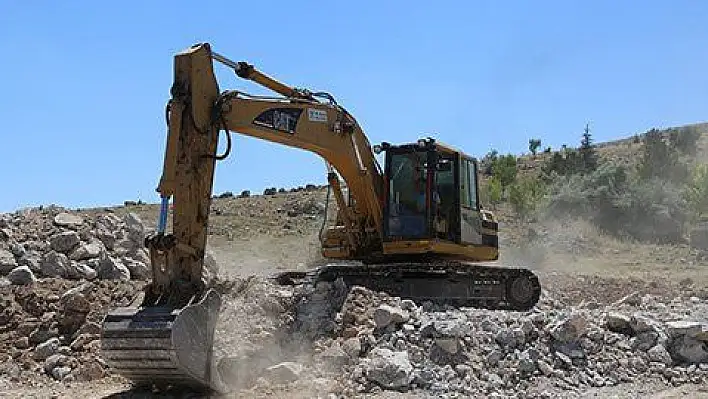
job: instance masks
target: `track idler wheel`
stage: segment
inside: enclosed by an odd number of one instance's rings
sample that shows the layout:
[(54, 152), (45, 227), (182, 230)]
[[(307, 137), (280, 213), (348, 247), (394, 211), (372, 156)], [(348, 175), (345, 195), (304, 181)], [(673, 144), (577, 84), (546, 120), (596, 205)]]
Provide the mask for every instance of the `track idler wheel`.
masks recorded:
[(521, 273), (509, 278), (506, 283), (506, 299), (512, 309), (520, 311), (527, 311), (532, 309), (538, 301), (540, 297), (541, 289), (537, 276), (531, 273)]

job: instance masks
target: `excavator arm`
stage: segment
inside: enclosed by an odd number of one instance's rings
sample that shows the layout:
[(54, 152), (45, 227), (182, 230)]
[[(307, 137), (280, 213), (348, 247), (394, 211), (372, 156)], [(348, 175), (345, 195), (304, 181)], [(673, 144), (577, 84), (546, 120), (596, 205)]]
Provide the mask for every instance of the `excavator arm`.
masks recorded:
[[(291, 88), (263, 74), (247, 63), (236, 63), (212, 52), (208, 44), (199, 44), (175, 56), (175, 76), (168, 108), (168, 122), (169, 128), (163, 172), (158, 188), (162, 202), (157, 234), (147, 241), (153, 264), (163, 266), (157, 268), (147, 296), (154, 301), (170, 292), (168, 302), (181, 306), (190, 301), (195, 293), (200, 293), (200, 286), (215, 162), (226, 157), (231, 149), (230, 131), (313, 152), (321, 156), (345, 181), (352, 200), (347, 203), (341, 190), (337, 173), (331, 172), (327, 178), (334, 189), (346, 242), (345, 251), (348, 257), (355, 257), (359, 252), (368, 254), (380, 250), (382, 217), (382, 175), (368, 140), (358, 123), (347, 111), (332, 100), (323, 103), (316, 98), (317, 93)], [(213, 68), (213, 59), (233, 68), (238, 76), (251, 80), (288, 97), (273, 98), (255, 97), (236, 91), (226, 91), (220, 94)], [(174, 198), (173, 233), (165, 234), (169, 199)], [(227, 148), (225, 154), (216, 154), (220, 130), (226, 131)]]
[[(152, 265), (153, 279), (146, 287), (141, 307), (119, 309), (109, 314), (104, 321), (102, 345), (104, 356), (113, 368), (134, 381), (150, 384), (177, 384), (220, 390), (219, 382), (214, 378), (211, 347), (220, 300), (219, 296), (201, 280), (215, 167), (216, 161), (227, 157), (232, 145), (230, 131), (319, 154), (327, 163), (330, 171), (328, 178), (339, 207), (337, 234), (342, 235), (340, 256), (352, 258), (381, 250), (382, 192), (382, 175), (369, 142), (356, 120), (329, 95), (291, 88), (259, 72), (246, 62), (235, 63), (212, 51), (208, 44), (199, 44), (175, 55), (174, 80), (167, 109), (168, 135), (162, 176), (157, 189), (162, 199), (157, 232), (146, 238)], [(214, 59), (233, 68), (237, 75), (271, 89), (284, 97), (256, 97), (236, 91), (220, 92), (213, 68)], [(216, 154), (221, 130), (226, 132), (226, 150), (224, 154)], [(170, 199), (173, 203), (172, 233), (166, 232)], [(338, 174), (345, 180), (349, 196), (348, 202), (341, 189)]]

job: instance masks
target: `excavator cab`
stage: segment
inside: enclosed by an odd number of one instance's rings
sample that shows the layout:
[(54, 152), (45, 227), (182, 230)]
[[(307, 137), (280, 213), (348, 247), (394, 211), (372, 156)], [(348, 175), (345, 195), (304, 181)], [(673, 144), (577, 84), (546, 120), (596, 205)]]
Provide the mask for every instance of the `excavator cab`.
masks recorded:
[(453, 256), (464, 253), (468, 259), (483, 260), (494, 260), (498, 258), (498, 224), (491, 213), (480, 208), (479, 189), (476, 160), (453, 148), (437, 142), (433, 139), (422, 139), (415, 143), (396, 145), (385, 143), (375, 146), (374, 152), (385, 152), (384, 223), (384, 254), (395, 255), (428, 253), (443, 256)]

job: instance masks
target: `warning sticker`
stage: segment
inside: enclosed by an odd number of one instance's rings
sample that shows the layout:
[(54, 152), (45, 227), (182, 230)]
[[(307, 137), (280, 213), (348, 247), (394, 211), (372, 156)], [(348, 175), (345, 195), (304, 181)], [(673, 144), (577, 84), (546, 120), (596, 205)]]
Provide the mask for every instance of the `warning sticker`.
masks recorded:
[(317, 122), (322, 122), (326, 123), (327, 121), (327, 112), (323, 110), (308, 108), (308, 118), (310, 121)]

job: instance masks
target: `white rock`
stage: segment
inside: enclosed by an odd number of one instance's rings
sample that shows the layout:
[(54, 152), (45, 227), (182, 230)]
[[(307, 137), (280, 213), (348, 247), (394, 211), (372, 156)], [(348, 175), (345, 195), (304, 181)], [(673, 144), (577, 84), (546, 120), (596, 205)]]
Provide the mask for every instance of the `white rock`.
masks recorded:
[(70, 259), (78, 261), (90, 259), (99, 257), (99, 256), (104, 249), (104, 245), (99, 241), (95, 241), (90, 243), (78, 246), (70, 255)]
[(123, 222), (125, 223), (128, 234), (130, 240), (142, 246), (145, 236), (145, 228), (143, 223), (139, 216), (135, 212), (130, 212), (123, 217)]
[(395, 352), (385, 348), (375, 347), (369, 354), (370, 361), (366, 367), (366, 378), (386, 388), (393, 389), (406, 387), (413, 381), (413, 367), (409, 360), (407, 351), (401, 351)]
[(42, 343), (37, 346), (34, 351), (33, 357), (37, 360), (44, 360), (57, 353), (60, 345), (59, 338), (53, 337)]
[(263, 376), (270, 382), (278, 384), (284, 384), (295, 381), (299, 378), (302, 371), (302, 365), (292, 362), (283, 362), (265, 369)]
[(550, 365), (545, 361), (541, 359), (537, 360), (537, 365), (542, 374), (546, 376), (551, 376), (554, 374), (554, 370), (552, 366)]
[(344, 341), (341, 346), (344, 351), (352, 358), (359, 358), (362, 349), (360, 339), (357, 337), (353, 337)]
[(349, 363), (350, 357), (341, 347), (337, 341), (335, 341), (334, 344), (324, 350), (319, 356), (327, 363), (336, 365), (340, 366)]
[(673, 361), (670, 354), (663, 345), (659, 344), (651, 348), (646, 352), (650, 360), (656, 362), (661, 363), (667, 366), (672, 365)]
[(66, 366), (61, 366), (54, 368), (51, 372), (52, 377), (59, 381), (63, 380), (70, 374), (72, 370), (70, 367)]
[(100, 257), (97, 271), (99, 279), (116, 280), (122, 280), (126, 281), (130, 280), (130, 273), (128, 268), (119, 260), (109, 256), (104, 252)]
[(82, 262), (71, 261), (71, 264), (69, 268), (68, 275), (69, 278), (78, 279), (82, 279), (91, 280), (95, 279), (98, 275), (97, 271), (92, 268), (86, 263)]
[(54, 218), (54, 223), (59, 226), (71, 228), (75, 228), (80, 226), (85, 222), (81, 216), (63, 212), (58, 214)]

